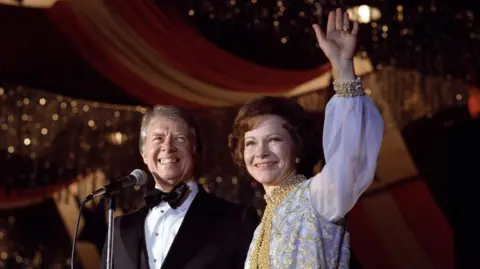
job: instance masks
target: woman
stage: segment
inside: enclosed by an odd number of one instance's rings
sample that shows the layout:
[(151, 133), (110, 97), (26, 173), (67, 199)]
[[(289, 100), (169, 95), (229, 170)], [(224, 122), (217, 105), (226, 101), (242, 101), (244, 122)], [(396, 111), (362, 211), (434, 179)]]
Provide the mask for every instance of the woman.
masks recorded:
[(307, 121), (306, 114), (300, 106), (291, 100), (277, 97), (265, 97), (252, 101), (241, 108), (235, 120), (232, 134), (229, 138), (229, 144), (234, 160), (240, 165), (245, 166), (251, 176), (264, 186), (267, 205), (261, 223), (257, 228), (249, 250), (245, 268), (255, 269), (280, 268), (349, 268), (349, 237), (345, 229), (343, 220), (346, 214), (354, 205), (359, 197), (371, 183), (376, 169), (376, 162), (383, 135), (383, 120), (370, 98), (364, 94), (359, 78), (354, 78), (353, 59), (358, 28), (357, 22), (350, 31), (348, 15), (338, 9), (329, 14), (326, 36), (317, 25), (313, 26), (320, 46), (331, 62), (334, 73), (334, 87), (336, 94), (327, 105), (324, 125), (323, 144), (326, 164), (320, 173), (309, 179), (301, 174), (311, 172), (311, 164), (316, 161), (312, 153), (311, 125)]

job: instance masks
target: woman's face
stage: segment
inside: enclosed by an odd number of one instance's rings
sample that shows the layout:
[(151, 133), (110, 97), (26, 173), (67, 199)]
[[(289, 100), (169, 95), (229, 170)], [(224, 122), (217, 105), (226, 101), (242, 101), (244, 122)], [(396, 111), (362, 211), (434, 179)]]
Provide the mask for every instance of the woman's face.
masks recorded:
[(281, 117), (274, 115), (268, 115), (259, 117), (259, 124), (253, 129), (245, 133), (244, 138), (244, 159), (246, 167), (249, 173), (253, 178), (264, 186), (266, 190), (270, 187), (277, 186), (285, 180), (295, 174), (296, 166), (295, 145), (288, 131), (284, 126), (285, 122)]

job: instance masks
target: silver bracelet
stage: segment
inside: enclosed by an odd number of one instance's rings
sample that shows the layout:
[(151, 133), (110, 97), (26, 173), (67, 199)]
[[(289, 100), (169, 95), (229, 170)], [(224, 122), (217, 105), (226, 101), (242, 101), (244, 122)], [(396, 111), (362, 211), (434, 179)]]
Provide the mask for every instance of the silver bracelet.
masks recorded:
[(356, 77), (353, 81), (345, 82), (341, 82), (333, 81), (333, 88), (337, 95), (337, 96), (342, 97), (353, 97), (365, 95), (365, 93), (362, 86), (360, 77)]

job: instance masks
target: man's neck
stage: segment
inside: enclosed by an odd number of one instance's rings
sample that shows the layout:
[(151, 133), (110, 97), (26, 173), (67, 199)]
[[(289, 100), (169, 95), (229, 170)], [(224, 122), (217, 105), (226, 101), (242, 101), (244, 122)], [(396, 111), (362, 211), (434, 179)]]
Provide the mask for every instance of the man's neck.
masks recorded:
[(161, 184), (156, 183), (155, 186), (156, 189), (158, 189), (163, 192), (168, 193), (169, 193), (177, 186), (184, 183), (188, 184), (190, 182), (194, 182), (194, 180), (192, 177), (191, 179), (183, 181), (178, 182), (176, 185), (171, 186), (167, 186), (167, 189), (166, 187), (161, 185)]

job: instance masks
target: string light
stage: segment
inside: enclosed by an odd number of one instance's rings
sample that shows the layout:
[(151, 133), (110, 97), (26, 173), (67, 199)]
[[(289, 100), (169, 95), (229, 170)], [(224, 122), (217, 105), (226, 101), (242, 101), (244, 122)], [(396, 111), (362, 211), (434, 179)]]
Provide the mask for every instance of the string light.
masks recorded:
[[(45, 93), (37, 90), (8, 85), (1, 91), (10, 93), (0, 102), (3, 115), (7, 115), (0, 124), (3, 140), (0, 140), (0, 148), (6, 149), (5, 154), (10, 154), (28, 159), (33, 163), (27, 167), (22, 167), (20, 171), (12, 166), (12, 176), (22, 178), (32, 178), (34, 183), (29, 183), (31, 187), (40, 187), (46, 184), (60, 183), (64, 180), (69, 180), (82, 171), (96, 169), (99, 165), (105, 174), (118, 176), (129, 172), (120, 170), (128, 170), (136, 168), (142, 163), (137, 151), (138, 130), (142, 115), (146, 112), (147, 108), (139, 106), (133, 107), (126, 107), (95, 103)], [(246, 173), (239, 173), (236, 167), (222, 164), (220, 160), (212, 158), (205, 158), (203, 167), (211, 167), (204, 178), (207, 189), (229, 200), (235, 201), (239, 199), (239, 190), (250, 192), (261, 190), (261, 186), (253, 182), (252, 189), (244, 187), (251, 181)], [(14, 184), (8, 187), (14, 192), (25, 187), (20, 180), (13, 180)], [(59, 175), (35, 175), (40, 169), (44, 174), (50, 171), (63, 171)], [(35, 182), (39, 178), (51, 178), (44, 182)], [(211, 133), (208, 138), (219, 141), (220, 137), (213, 137)], [(126, 158), (123, 156), (137, 156), (137, 164), (134, 157)], [(259, 199), (256, 203), (260, 206), (263, 201)], [(228, 173), (223, 169), (230, 166)], [(29, 102), (23, 102), (28, 95)], [(218, 112), (211, 116), (219, 117)], [(222, 185), (222, 192), (217, 188)], [(308, 98), (313, 101), (319, 98)], [(234, 115), (225, 111), (226, 115)], [(77, 112), (72, 108), (79, 108)], [(45, 155), (45, 151), (52, 154)], [(229, 159), (220, 157), (224, 161)], [(206, 128), (211, 129), (207, 123)], [(201, 117), (202, 113), (196, 113)], [(19, 99), (21, 104), (18, 108)], [(219, 136), (223, 134), (213, 134)]]
[(347, 9), (347, 11), (351, 20), (356, 21), (360, 23), (369, 23), (373, 21), (379, 20), (381, 16), (381, 12), (378, 8), (366, 5), (360, 5), (362, 6), (357, 6), (350, 8)]
[[(351, 19), (361, 22), (358, 46), (359, 54), (366, 50), (370, 58), (374, 61), (374, 65), (386, 66), (393, 65), (403, 68), (416, 69), (425, 74), (445, 77), (449, 73), (471, 84), (480, 84), (480, 63), (470, 61), (480, 56), (480, 51), (476, 48), (480, 47), (480, 26), (472, 11), (465, 7), (449, 2), (432, 2), (409, 5), (380, 1), (373, 4), (355, 6), (341, 5), (349, 14)], [(325, 27), (328, 12), (336, 8), (345, 1), (313, 1), (309, 0), (299, 1), (291, 0), (237, 1), (234, 7), (227, 1), (203, 1), (187, 0), (185, 5), (177, 5), (178, 11), (185, 14), (189, 10), (195, 10), (195, 16), (190, 17), (194, 25), (200, 28), (202, 34), (212, 42), (219, 44), (225, 49), (260, 64), (285, 69), (303, 69), (315, 67), (327, 60), (317, 46), (311, 23), (319, 22)], [(261, 44), (257, 50), (253, 50), (244, 40), (248, 40), (248, 44), (255, 43)], [(225, 34), (218, 36), (219, 27), (225, 30)], [(277, 38), (279, 42), (270, 42), (272, 37)], [(452, 51), (460, 52), (456, 54), (449, 53)], [(284, 39), (288, 36), (288, 42)], [(207, 18), (209, 23), (204, 22)]]
[[(48, 187), (65, 186), (78, 175), (99, 168), (112, 178), (116, 178), (142, 166), (141, 158), (125, 157), (138, 155), (138, 130), (142, 114), (148, 109), (144, 107), (129, 107), (89, 102), (56, 95), (12, 84), (0, 85), (0, 162), (5, 171), (0, 189), (3, 194), (2, 203), (3, 207), (10, 201), (21, 201), (33, 199), (40, 200), (49, 194)], [(68, 249), (68, 240), (65, 246), (59, 245), (50, 250), (35, 250), (31, 240), (27, 249), (22, 245), (23, 241), (15, 238), (19, 232), (24, 233), (19, 225), (15, 225), (16, 217), (12, 216), (0, 218), (0, 268), (62, 268), (69, 263), (69, 252), (62, 253), (59, 249)], [(124, 208), (123, 202), (135, 200), (140, 193), (133, 189), (127, 191), (119, 197), (119, 208)], [(43, 264), (45, 255), (54, 253), (48, 264)]]

